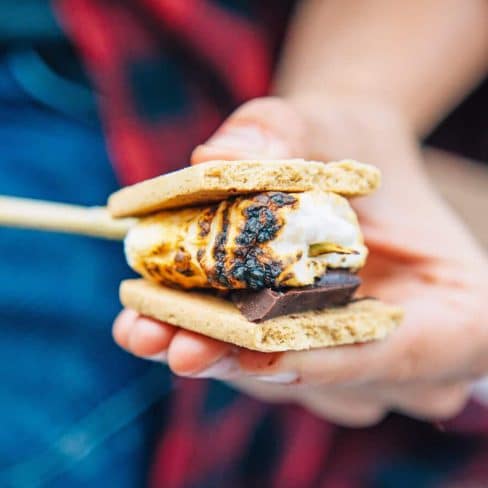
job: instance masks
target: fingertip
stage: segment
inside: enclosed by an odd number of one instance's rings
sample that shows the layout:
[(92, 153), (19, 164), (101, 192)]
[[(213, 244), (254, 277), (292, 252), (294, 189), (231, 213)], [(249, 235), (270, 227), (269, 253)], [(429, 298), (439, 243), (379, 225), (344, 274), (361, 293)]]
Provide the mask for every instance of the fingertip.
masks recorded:
[(189, 375), (197, 373), (205, 369), (230, 352), (231, 348), (229, 344), (206, 337), (199, 334), (184, 330), (179, 330), (174, 336), (168, 348), (168, 363), (170, 367), (176, 374), (183, 375)]
[(245, 103), (234, 112), (205, 144), (197, 146), (191, 155), (191, 164), (197, 164), (211, 160), (262, 159), (280, 159), (306, 155), (308, 147), (304, 144), (307, 138), (308, 126), (298, 110), (287, 101), (276, 97), (265, 97), (252, 100)]
[(221, 160), (228, 161), (251, 158), (252, 154), (230, 148), (224, 148), (216, 146), (213, 146), (211, 140), (208, 143), (197, 146), (192, 153), (191, 158), (191, 164), (195, 165), (209, 161)]
[(204, 156), (203, 154), (202, 156), (202, 150), (204, 154), (204, 150), (203, 145), (199, 145), (194, 148), (194, 149), (191, 154), (190, 159), (190, 163), (191, 165), (195, 165), (205, 161)]
[(128, 346), (130, 333), (135, 324), (135, 322), (138, 316), (137, 312), (131, 309), (123, 309), (118, 315), (114, 321), (112, 329), (112, 336), (114, 340), (120, 347), (124, 349), (128, 349)]
[(175, 327), (165, 323), (159, 322), (143, 316), (139, 316), (135, 321), (135, 324), (130, 332), (128, 340), (128, 348), (134, 355), (142, 357), (148, 356), (152, 356), (166, 350), (170, 342), (176, 331)]
[(191, 155), (190, 161), (192, 165), (200, 164), (200, 163), (211, 160), (212, 159), (209, 155), (207, 145), (203, 144), (196, 146)]
[(300, 401), (309, 411), (329, 421), (345, 427), (354, 428), (366, 428), (378, 424), (387, 415), (388, 411), (382, 404), (369, 401), (363, 398), (362, 399), (356, 398), (350, 395), (318, 394), (313, 391), (304, 391)]

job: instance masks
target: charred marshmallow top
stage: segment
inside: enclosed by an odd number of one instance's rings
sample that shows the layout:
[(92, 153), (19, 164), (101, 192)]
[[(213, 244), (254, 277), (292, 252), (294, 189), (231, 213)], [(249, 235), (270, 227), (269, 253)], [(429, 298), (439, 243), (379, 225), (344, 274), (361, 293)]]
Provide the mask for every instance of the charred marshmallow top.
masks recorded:
[(316, 190), (302, 193), (270, 192), (223, 201), (216, 205), (162, 212), (143, 219), (130, 230), (125, 241), (125, 251), (129, 265), (148, 279), (161, 283), (186, 288), (211, 288), (224, 289), (298, 287), (310, 285), (329, 268), (356, 270), (363, 267), (367, 253), (355, 214), (346, 199), (336, 194)]

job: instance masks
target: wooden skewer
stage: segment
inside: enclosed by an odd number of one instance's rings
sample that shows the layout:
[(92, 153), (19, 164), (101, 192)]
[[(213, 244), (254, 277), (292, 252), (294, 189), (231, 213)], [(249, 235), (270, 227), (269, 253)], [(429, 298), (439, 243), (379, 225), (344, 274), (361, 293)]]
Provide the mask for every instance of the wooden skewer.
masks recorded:
[(0, 226), (17, 227), (84, 235), (115, 240), (122, 240), (131, 226), (135, 223), (137, 219), (115, 219), (111, 217), (105, 207), (87, 207), (13, 197), (0, 196)]

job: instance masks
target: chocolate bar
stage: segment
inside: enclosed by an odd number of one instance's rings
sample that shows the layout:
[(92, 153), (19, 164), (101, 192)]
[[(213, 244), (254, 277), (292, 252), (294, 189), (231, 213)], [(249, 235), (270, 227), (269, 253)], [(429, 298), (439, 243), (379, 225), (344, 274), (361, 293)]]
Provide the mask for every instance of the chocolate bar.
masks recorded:
[(360, 277), (350, 272), (344, 271), (327, 271), (313, 286), (278, 290), (267, 288), (258, 291), (246, 290), (239, 290), (231, 293), (231, 299), (244, 316), (250, 321), (259, 322), (279, 316), (334, 306), (343, 305), (350, 301), (354, 293), (361, 283)]

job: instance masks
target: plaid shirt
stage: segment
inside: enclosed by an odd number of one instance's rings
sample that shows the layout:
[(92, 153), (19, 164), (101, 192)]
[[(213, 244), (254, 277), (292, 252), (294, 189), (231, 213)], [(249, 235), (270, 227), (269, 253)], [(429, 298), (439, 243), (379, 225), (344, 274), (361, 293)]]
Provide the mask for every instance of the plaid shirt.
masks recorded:
[[(114, 164), (123, 184), (128, 184), (185, 166), (193, 147), (207, 138), (231, 110), (247, 99), (265, 95), (269, 86), (273, 66), (291, 6), (289, 1), (159, 0), (120, 1), (100, 0), (57, 0), (56, 7), (59, 19), (79, 51), (98, 93), (103, 121)], [(332, 425), (293, 405), (270, 406), (239, 394), (219, 383), (199, 380), (176, 380), (177, 384), (164, 417), (164, 423), (152, 464), (151, 485), (155, 487), (335, 487), (488, 486), (488, 414), (481, 405), (473, 402), (458, 418), (441, 426), (418, 422), (393, 414), (378, 426), (365, 429), (345, 429)]]

